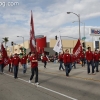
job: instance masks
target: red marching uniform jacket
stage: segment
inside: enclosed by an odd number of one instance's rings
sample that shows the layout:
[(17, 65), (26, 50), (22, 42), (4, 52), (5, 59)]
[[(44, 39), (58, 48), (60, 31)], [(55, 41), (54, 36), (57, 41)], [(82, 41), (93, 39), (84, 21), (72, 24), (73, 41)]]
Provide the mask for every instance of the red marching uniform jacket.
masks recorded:
[(21, 64), (26, 64), (27, 62), (27, 60), (28, 56), (25, 56), (21, 58)]
[(12, 63), (14, 66), (18, 66), (20, 61), (20, 58), (18, 57), (13, 57), (12, 59)]
[(45, 56), (43, 56), (42, 59), (43, 62), (48, 61), (48, 58)]
[(71, 58), (72, 63), (75, 62), (76, 62), (76, 56), (74, 55), (72, 55)]
[(60, 56), (58, 57), (59, 61), (63, 61), (63, 54), (60, 54), (62, 55), (58, 55)]
[(38, 62), (32, 62), (33, 60), (37, 60), (37, 57), (36, 56), (33, 56), (29, 57), (29, 58), (31, 62), (31, 68), (35, 68), (38, 67)]
[(71, 55), (69, 54), (64, 54), (63, 59), (64, 64), (69, 63), (73, 62), (72, 61), (71, 59)]
[(8, 63), (8, 64), (12, 64), (12, 59), (14, 58), (9, 58)]
[(83, 52), (80, 57), (80, 59), (84, 59), (85, 58), (85, 54)]
[(94, 56), (94, 61), (99, 61), (100, 56), (99, 55), (98, 53), (94, 53), (93, 58)]
[(93, 60), (93, 55), (92, 51), (87, 51), (86, 54), (86, 60), (90, 60), (88, 61)]
[(0, 64), (3, 64), (4, 60), (3, 62), (3, 58), (0, 58)]

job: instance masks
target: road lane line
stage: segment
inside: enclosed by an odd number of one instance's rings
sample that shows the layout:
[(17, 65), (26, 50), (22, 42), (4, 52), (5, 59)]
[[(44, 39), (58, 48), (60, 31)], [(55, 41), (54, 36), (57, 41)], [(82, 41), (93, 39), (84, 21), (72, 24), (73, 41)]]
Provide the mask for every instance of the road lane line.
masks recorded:
[(39, 85), (36, 86), (39, 87), (52, 92), (60, 95), (70, 99), (73, 100), (79, 100), (66, 95), (56, 91), (50, 89)]
[[(36, 85), (36, 86), (49, 91), (60, 95), (64, 97), (68, 98), (72, 100), (79, 100), (77, 99), (76, 99), (67, 95), (61, 93), (50, 89), (39, 85)], [(20, 80), (30, 84), (35, 85), (34, 83), (30, 83), (27, 81), (21, 78), (17, 78)], [(5, 73), (4, 74), (11, 77), (13, 77), (15, 76)]]

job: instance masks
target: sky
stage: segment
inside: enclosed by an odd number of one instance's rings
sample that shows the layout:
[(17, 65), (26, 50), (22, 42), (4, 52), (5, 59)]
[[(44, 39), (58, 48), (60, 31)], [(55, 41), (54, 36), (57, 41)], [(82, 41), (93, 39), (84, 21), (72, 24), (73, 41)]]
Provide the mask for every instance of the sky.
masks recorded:
[[(29, 40), (30, 36), (30, 27), (31, 9), (33, 13), (35, 35), (43, 35), (47, 37), (47, 41), (48, 41), (53, 38), (54, 39), (56, 35), (60, 35), (65, 37), (64, 39), (80, 38), (79, 37), (79, 29), (78, 16), (72, 13), (77, 13), (75, 14), (80, 15), (80, 19), (81, 23), (80, 22), (80, 27), (81, 39), (85, 35), (86, 39), (86, 41), (92, 41), (92, 36), (90, 36), (89, 31), (90, 28), (100, 28), (100, 0), (0, 0), (0, 43), (2, 40), (2, 38), (7, 37), (9, 37), (9, 41), (7, 45), (11, 45), (11, 41), (14, 41), (14, 43), (19, 44), (23, 42), (23, 39), (20, 37), (16, 37), (19, 36), (23, 36), (25, 41)], [(68, 14), (65, 12), (74, 12), (69, 14)], [(94, 39), (98, 39), (98, 37), (94, 37)], [(66, 38), (67, 36), (73, 38)], [(85, 29), (84, 27), (85, 24)], [(85, 30), (85, 34), (84, 33)]]

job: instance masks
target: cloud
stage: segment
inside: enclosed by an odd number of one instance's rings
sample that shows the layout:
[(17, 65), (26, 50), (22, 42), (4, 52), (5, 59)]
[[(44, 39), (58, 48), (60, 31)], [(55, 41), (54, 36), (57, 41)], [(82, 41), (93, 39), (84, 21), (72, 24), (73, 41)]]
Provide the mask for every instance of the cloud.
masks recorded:
[[(31, 10), (33, 11), (34, 27), (36, 36), (37, 35), (43, 35), (47, 36), (48, 40), (55, 37), (55, 35), (59, 34), (59, 30), (61, 35), (66, 36), (74, 37), (78, 38), (79, 36), (78, 27), (78, 23), (73, 25), (70, 24), (74, 21), (78, 21), (78, 17), (76, 15), (72, 14), (69, 14), (69, 15), (65, 12), (72, 11), (70, 12), (75, 12), (76, 14), (80, 14), (80, 18), (83, 23), (89, 19), (97, 20), (96, 19), (96, 17), (100, 16), (100, 10), (99, 6), (100, 4), (99, 0), (48, 0), (48, 2), (45, 0), (27, 0), (29, 1), (21, 0), (16, 0), (20, 3), (19, 4), (18, 6), (8, 7), (1, 7), (0, 5), (0, 22), (2, 22), (0, 25), (0, 29), (1, 29), (0, 33), (0, 37), (1, 37), (9, 36), (10, 41), (14, 41), (17, 43), (21, 43), (22, 41), (22, 39), (18, 38), (15, 37), (18, 35), (20, 35), (25, 37), (25, 41), (29, 39), (30, 23)], [(87, 39), (87, 41), (91, 41), (91, 38), (89, 34), (89, 27), (98, 27), (99, 29), (100, 23), (99, 26), (93, 26), (89, 25), (88, 27), (85, 23), (85, 32)], [(83, 26), (80, 27), (81, 31), (81, 37), (85, 36), (84, 35), (84, 30)], [(8, 0), (4, 1), (7, 2), (7, 1)]]

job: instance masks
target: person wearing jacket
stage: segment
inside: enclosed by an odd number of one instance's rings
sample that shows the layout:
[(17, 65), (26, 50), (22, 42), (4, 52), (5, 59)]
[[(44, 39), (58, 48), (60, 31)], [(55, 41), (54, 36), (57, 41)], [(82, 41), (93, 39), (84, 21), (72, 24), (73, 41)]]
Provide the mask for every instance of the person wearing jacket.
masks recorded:
[(90, 74), (90, 64), (92, 68), (92, 74), (96, 74), (94, 73), (94, 69), (93, 58), (93, 52), (91, 51), (91, 47), (88, 47), (88, 51), (86, 53), (87, 66), (87, 73)]
[(12, 56), (10, 56), (8, 61), (9, 67), (8, 71), (11, 72), (12, 72)]
[(14, 77), (15, 79), (19, 77), (17, 77), (18, 75), (18, 70), (19, 66), (20, 58), (19, 58), (17, 53), (15, 53), (14, 58), (13, 56), (12, 62), (14, 69)]
[(47, 63), (48, 59), (45, 53), (43, 57), (42, 56), (42, 61), (44, 64), (44, 68), (46, 68)]
[(3, 65), (2, 67), (3, 63), (3, 59), (1, 55), (0, 56), (0, 73), (3, 73), (3, 67), (2, 69)]
[(25, 53), (21, 59), (21, 63), (23, 67), (23, 73), (26, 73), (27, 67), (27, 61), (28, 55), (27, 57)]
[(60, 51), (58, 58), (60, 64), (59, 69), (60, 71), (61, 69), (61, 67), (64, 72), (63, 63), (63, 55)]
[(99, 55), (98, 50), (95, 50), (94, 55), (94, 68), (96, 68), (96, 72), (99, 72), (98, 68), (99, 64)]
[(63, 61), (65, 66), (66, 72), (66, 76), (69, 76), (69, 74), (71, 70), (71, 61), (72, 63), (71, 58), (71, 54), (70, 56), (69, 51), (70, 50), (66, 49), (63, 57)]
[(82, 62), (82, 67), (85, 66), (85, 55), (84, 51), (83, 51), (80, 57), (80, 59)]
[(32, 52), (32, 54), (29, 58), (31, 63), (31, 74), (29, 82), (30, 84), (32, 79), (33, 79), (34, 75), (35, 74), (36, 74), (35, 81), (36, 85), (40, 84), (38, 82), (38, 60), (35, 54), (35, 52)]
[(73, 66), (75, 70), (76, 68), (76, 57), (73, 53), (71, 58), (73, 59), (71, 59), (72, 63), (72, 68)]

